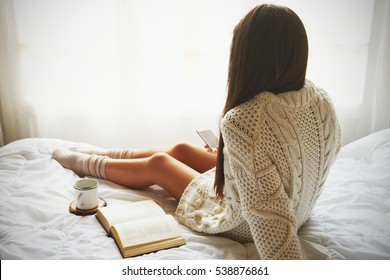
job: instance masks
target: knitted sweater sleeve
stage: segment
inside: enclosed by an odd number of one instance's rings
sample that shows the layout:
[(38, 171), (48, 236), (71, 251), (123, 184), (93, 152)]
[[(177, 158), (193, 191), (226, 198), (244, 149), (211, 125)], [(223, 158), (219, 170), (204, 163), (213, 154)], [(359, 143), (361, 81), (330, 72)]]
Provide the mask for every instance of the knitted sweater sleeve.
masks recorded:
[(221, 128), (225, 146), (224, 150), (225, 160), (225, 168), (229, 168), (228, 172), (225, 169), (225, 174), (229, 173), (234, 178), (225, 178), (225, 182), (229, 180), (235, 182), (230, 186), (225, 183), (225, 188), (234, 187), (239, 195), (238, 208), (241, 212), (241, 216), (246, 220), (249, 225), (252, 236), (261, 259), (301, 259), (303, 258), (297, 233), (297, 222), (291, 208), (291, 202), (283, 187), (282, 181), (277, 168), (269, 158), (265, 155), (259, 160), (260, 149), (255, 136), (245, 129), (245, 118), (237, 118), (233, 115), (228, 113), (223, 120)]

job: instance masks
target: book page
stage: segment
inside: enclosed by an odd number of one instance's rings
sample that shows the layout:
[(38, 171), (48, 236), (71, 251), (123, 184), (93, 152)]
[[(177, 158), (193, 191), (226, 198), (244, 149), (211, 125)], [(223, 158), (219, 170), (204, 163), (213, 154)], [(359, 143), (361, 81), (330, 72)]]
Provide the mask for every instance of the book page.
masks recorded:
[(157, 203), (152, 200), (143, 200), (145, 201), (131, 202), (121, 205), (112, 206), (108, 206), (103, 208), (99, 208), (100, 213), (104, 216), (108, 223), (109, 228), (113, 225), (121, 223), (135, 220), (144, 219), (150, 217), (160, 216), (165, 215), (164, 211)]
[(161, 240), (174, 237), (181, 236), (181, 233), (177, 224), (176, 220), (170, 215), (166, 215), (161, 217), (155, 217), (147, 219), (115, 225), (113, 226), (115, 229), (119, 237), (123, 247), (129, 247), (134, 245), (146, 243), (158, 240)]

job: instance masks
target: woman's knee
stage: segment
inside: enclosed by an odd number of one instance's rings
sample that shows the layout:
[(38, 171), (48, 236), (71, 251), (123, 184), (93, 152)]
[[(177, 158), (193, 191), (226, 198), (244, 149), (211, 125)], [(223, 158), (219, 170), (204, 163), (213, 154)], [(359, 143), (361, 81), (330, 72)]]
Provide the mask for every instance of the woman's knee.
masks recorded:
[(188, 143), (184, 142), (180, 143), (179, 143), (173, 146), (169, 152), (169, 154), (176, 158), (181, 158), (186, 155), (187, 155), (193, 150), (194, 146)]
[(149, 157), (147, 163), (150, 169), (160, 169), (165, 166), (170, 162), (171, 162), (173, 158), (168, 154), (164, 152), (158, 152)]

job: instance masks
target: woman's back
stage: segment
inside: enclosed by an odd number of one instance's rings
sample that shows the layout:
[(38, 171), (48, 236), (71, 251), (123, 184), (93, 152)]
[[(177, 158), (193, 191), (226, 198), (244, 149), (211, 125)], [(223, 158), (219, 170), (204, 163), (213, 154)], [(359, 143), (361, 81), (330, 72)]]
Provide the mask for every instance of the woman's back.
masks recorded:
[[(234, 108), (225, 115), (222, 124), (222, 132), (225, 143), (225, 169), (233, 176), (227, 176), (225, 187), (226, 197), (230, 197), (229, 193), (235, 192), (239, 194), (240, 208), (234, 207), (243, 213), (245, 220), (249, 221), (253, 237), (258, 246), (259, 252), (264, 251), (264, 257), (275, 257), (280, 253), (277, 248), (291, 241), (290, 237), (294, 236), (297, 242), (296, 232), (310, 216), (311, 211), (321, 191), (324, 181), (341, 145), (341, 139), (340, 128), (332, 105), (326, 93), (307, 81), (305, 87), (300, 90), (275, 95), (268, 92), (261, 93), (252, 100)], [(269, 246), (274, 248), (267, 253), (264, 236), (272, 236)], [(237, 204), (234, 200), (226, 204)]]

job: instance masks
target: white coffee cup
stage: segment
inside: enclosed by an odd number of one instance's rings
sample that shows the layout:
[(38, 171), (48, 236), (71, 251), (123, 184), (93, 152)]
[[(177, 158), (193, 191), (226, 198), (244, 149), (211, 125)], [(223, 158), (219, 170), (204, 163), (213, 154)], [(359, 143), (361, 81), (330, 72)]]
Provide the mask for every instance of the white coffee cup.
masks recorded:
[(93, 179), (85, 178), (86, 179), (81, 179), (77, 181), (74, 185), (75, 192), (75, 196), (76, 208), (82, 210), (90, 210), (95, 208), (98, 207), (98, 199), (99, 201), (98, 192), (98, 187), (99, 183), (97, 180)]

